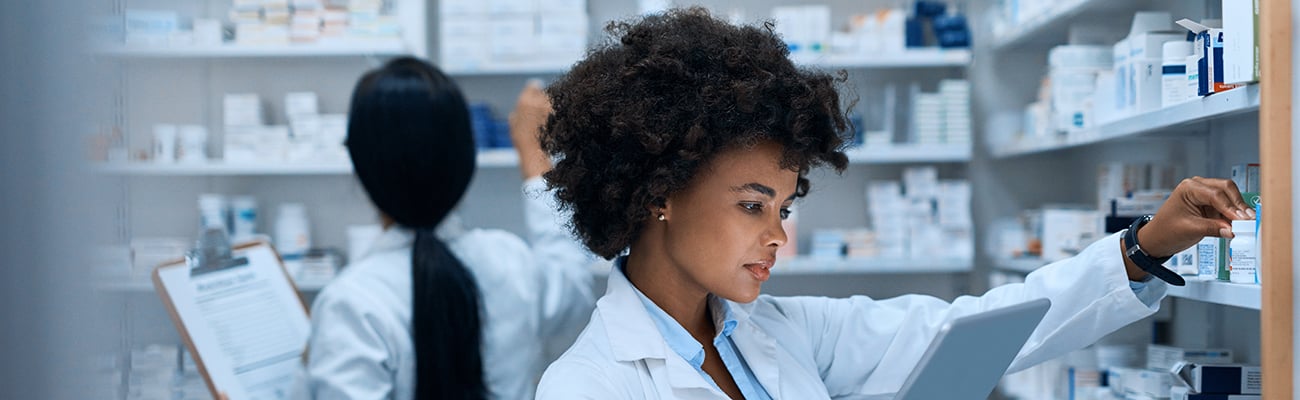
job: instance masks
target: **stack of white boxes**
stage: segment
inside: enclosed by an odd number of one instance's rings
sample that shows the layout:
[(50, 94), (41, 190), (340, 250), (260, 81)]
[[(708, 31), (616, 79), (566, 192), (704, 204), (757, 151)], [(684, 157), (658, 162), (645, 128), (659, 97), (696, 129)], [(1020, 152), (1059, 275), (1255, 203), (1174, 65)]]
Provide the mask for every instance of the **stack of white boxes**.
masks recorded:
[(907, 218), (903, 213), (907, 204), (902, 194), (902, 187), (899, 181), (875, 181), (867, 183), (867, 208), (872, 228), (876, 234), (877, 254), (883, 258), (901, 259), (907, 256), (907, 241), (908, 237)]
[(439, 2), (440, 30), (440, 63), (448, 71), (503, 70), (525, 68), (566, 68), (579, 59), (586, 50), (588, 30), (588, 19), (585, 0), (449, 0)]
[(944, 124), (944, 143), (970, 143), (972, 135), (972, 127), (970, 106), (971, 90), (969, 80), (942, 80), (939, 84), (939, 93), (943, 100)]
[(922, 145), (955, 144), (971, 142), (972, 128), (970, 110), (970, 86), (967, 80), (942, 80), (940, 84), (938, 93), (915, 93), (913, 98), (912, 121), (912, 143)]
[(831, 49), (832, 12), (830, 7), (826, 5), (775, 6), (771, 14), (775, 30), (787, 44), (790, 51), (790, 57), (797, 62), (807, 62), (816, 61), (819, 56), (830, 53)]
[[(935, 258), (968, 259), (973, 255), (973, 227), (970, 209), (971, 192), (969, 182), (964, 180), (938, 180), (936, 167), (913, 167), (904, 170), (902, 184), (896, 181), (874, 181), (867, 184), (868, 213), (874, 235), (859, 241), (875, 246), (875, 253), (883, 258), (931, 259)], [(906, 187), (906, 194), (901, 190)]]
[(401, 28), (395, 16), (384, 13), (384, 0), (348, 0), (348, 33), (352, 38), (361, 39), (394, 39), (401, 36)]
[(290, 26), (290, 38), (292, 42), (301, 43), (307, 43), (314, 42), (320, 39), (322, 30), (324, 11), (324, 4), (319, 0), (292, 0), (293, 9)]
[(131, 350), (130, 368), (128, 374), (128, 400), (171, 400), (173, 396), (173, 383), (176, 377), (176, 370), (180, 347), (172, 345), (151, 345), (144, 348)]

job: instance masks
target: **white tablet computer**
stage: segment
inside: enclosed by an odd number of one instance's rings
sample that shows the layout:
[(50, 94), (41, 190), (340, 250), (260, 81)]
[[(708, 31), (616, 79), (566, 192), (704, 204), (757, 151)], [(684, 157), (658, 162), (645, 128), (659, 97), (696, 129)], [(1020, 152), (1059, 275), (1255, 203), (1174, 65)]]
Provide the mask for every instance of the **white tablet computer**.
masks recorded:
[(954, 319), (943, 326), (895, 397), (895, 400), (932, 400), (936, 399), (955, 400), (982, 400), (987, 398), (1040, 322), (1050, 307), (1050, 300), (1043, 298), (1024, 303)]

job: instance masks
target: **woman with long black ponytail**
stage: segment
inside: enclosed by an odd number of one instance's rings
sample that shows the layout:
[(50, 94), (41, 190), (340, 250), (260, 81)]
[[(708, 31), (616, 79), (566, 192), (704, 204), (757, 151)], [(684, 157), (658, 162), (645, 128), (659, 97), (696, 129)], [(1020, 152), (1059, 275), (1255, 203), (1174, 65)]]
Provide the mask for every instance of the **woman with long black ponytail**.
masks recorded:
[(454, 82), (426, 61), (402, 57), (364, 75), (354, 87), (346, 143), (359, 182), (378, 211), (386, 230), (368, 250), (357, 258), (318, 297), (313, 306), (313, 329), (307, 355), (305, 392), (315, 399), (531, 399), (544, 361), (541, 345), (547, 335), (580, 324), (592, 307), (591, 278), (586, 268), (587, 254), (559, 225), (552, 197), (539, 178), (551, 165), (537, 143), (537, 134), (550, 108), (544, 94), (532, 84), (523, 93), (510, 123), (524, 177), (524, 213), (532, 247), (509, 232), (461, 228), (452, 211), (464, 196), (474, 173), (476, 152), (466, 102)]

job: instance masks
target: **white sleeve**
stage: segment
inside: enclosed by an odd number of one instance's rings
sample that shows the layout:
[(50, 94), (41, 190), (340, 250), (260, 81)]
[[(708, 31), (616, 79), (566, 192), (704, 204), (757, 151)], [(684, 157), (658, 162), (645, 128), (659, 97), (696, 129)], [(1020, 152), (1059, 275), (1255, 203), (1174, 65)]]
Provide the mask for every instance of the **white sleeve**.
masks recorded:
[[(961, 296), (951, 303), (929, 296), (910, 295), (878, 301), (864, 296), (856, 296), (846, 299), (809, 298), (769, 298), (779, 310), (811, 342), (814, 360), (832, 396), (853, 394), (868, 395), (897, 392), (944, 322), (957, 317), (999, 308), (1039, 298), (1050, 298), (1052, 307), (1011, 365), (1008, 372), (1017, 371), (1089, 345), (1107, 334), (1156, 312), (1160, 303), (1149, 306), (1140, 301), (1129, 286), (1117, 236), (1112, 235), (1091, 245), (1078, 256), (1048, 265), (1028, 275), (1025, 283), (1002, 285), (981, 296)], [(1147, 288), (1164, 295), (1165, 285), (1153, 285)]]
[(566, 229), (567, 215), (561, 213), (553, 192), (547, 191), (541, 176), (526, 180), (523, 186), (524, 214), (532, 253), (542, 284), (540, 299), (540, 327), (543, 335), (548, 336), (563, 332), (565, 328), (580, 325), (590, 314), (594, 306), (593, 279), (589, 265), (594, 259), (590, 254)]
[(327, 291), (322, 293), (313, 308), (312, 321), (312, 333), (308, 343), (306, 373), (306, 388), (312, 398), (317, 400), (372, 399), (392, 399), (395, 368), (384, 340), (383, 324), (375, 320), (374, 316), (364, 312), (357, 304), (365, 300), (356, 297), (348, 298), (333, 295)]

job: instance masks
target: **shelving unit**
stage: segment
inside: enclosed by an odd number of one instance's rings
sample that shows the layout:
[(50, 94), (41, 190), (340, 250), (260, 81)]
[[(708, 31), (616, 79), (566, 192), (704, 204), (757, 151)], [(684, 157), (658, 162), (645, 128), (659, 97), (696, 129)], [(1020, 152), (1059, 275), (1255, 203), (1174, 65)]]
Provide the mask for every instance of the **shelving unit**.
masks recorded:
[(968, 142), (959, 144), (927, 145), (898, 145), (878, 147), (857, 147), (849, 149), (847, 153), (850, 163), (855, 164), (925, 163), (961, 163), (970, 161), (971, 155), (971, 146)]
[(275, 58), (320, 57), (375, 56), (394, 56), (414, 54), (401, 40), (369, 40), (331, 43), (272, 45), (241, 45), (231, 44), (212, 46), (158, 46), (142, 47), (112, 46), (96, 49), (95, 53), (104, 56), (131, 59), (193, 59), (216, 58)]
[(1068, 33), (1070, 20), (1081, 15), (1122, 7), (1134, 7), (1123, 3), (1129, 2), (1112, 2), (1104, 0), (1065, 0), (1055, 3), (1038, 15), (993, 37), (991, 48), (996, 51), (1004, 51), (1016, 48), (1031, 41), (1051, 41), (1057, 43), (1063, 43)]
[(963, 67), (969, 65), (972, 59), (970, 50), (960, 49), (934, 49), (912, 49), (904, 52), (894, 53), (850, 55), (831, 55), (819, 60), (805, 61), (805, 65), (821, 68), (840, 69), (871, 69), (906, 68)]
[[(140, 279), (128, 280), (121, 278), (110, 278), (108, 279), (100, 279), (95, 285), (95, 289), (106, 292), (119, 293), (154, 293), (155, 289), (151, 281), (143, 278)], [(303, 293), (311, 293), (318, 292), (324, 288), (327, 282), (308, 282), (310, 283), (296, 285), (299, 291)]]
[(1261, 306), (1261, 286), (1252, 284), (1240, 284), (1218, 281), (1202, 281), (1189, 279), (1186, 286), (1180, 287), (1169, 285), (1168, 296), (1216, 304), (1259, 310)]
[(777, 265), (772, 269), (773, 274), (782, 275), (826, 275), (849, 274), (927, 274), (962, 273), (971, 271), (973, 267), (971, 260), (951, 259), (918, 260), (896, 259), (861, 258), (822, 259), (810, 256), (800, 256), (788, 260), (778, 261)]
[[(144, 176), (290, 176), (313, 175), (352, 175), (352, 166), (349, 160), (335, 163), (296, 163), (292, 162), (274, 163), (267, 162), (253, 163), (228, 163), (218, 162), (190, 164), (186, 163), (158, 164), (145, 163), (127, 164), (102, 164), (95, 167), (98, 172), (113, 175)], [(506, 168), (518, 166), (518, 154), (512, 149), (493, 149), (479, 152), (477, 160), (479, 168)]]
[(1022, 142), (994, 150), (993, 155), (998, 158), (1006, 158), (1053, 151), (1077, 147), (1109, 140), (1136, 136), (1187, 127), (1196, 123), (1246, 113), (1258, 111), (1260, 103), (1259, 84), (1252, 84), (1247, 86), (1145, 113), (1126, 117), (1074, 134), (1069, 135), (1067, 139), (1052, 141)]

